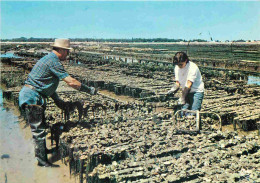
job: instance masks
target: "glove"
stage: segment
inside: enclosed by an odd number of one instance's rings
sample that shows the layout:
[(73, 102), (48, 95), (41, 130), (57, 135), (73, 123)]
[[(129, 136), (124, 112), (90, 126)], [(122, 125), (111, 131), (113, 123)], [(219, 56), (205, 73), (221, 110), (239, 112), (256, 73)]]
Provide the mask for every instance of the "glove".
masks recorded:
[(93, 95), (97, 94), (97, 89), (96, 88), (87, 86), (88, 85), (81, 84), (81, 89), (80, 87), (79, 91), (82, 91), (90, 94)]
[(175, 92), (176, 94), (179, 89), (179, 88), (175, 83), (174, 86), (167, 92), (166, 96), (174, 95), (173, 96), (175, 95)]
[(183, 91), (182, 92), (182, 96), (179, 100), (180, 104), (185, 105), (183, 104), (187, 103), (187, 96), (190, 91), (190, 88), (185, 87)]

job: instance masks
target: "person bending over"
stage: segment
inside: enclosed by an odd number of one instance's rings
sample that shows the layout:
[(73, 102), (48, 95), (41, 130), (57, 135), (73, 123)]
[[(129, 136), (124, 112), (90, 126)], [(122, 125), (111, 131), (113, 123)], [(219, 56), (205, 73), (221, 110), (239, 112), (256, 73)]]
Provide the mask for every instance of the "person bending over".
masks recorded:
[(194, 62), (190, 61), (186, 53), (184, 52), (177, 52), (174, 57), (173, 59), (173, 63), (176, 64), (174, 71), (175, 73), (175, 83), (173, 87), (167, 93), (167, 95), (173, 95), (180, 89), (178, 88), (182, 88), (182, 94), (179, 100), (179, 103), (183, 105), (182, 109), (195, 110), (201, 110), (201, 107), (204, 95), (204, 84), (200, 71), (198, 67)]
[(22, 110), (26, 110), (26, 119), (30, 125), (35, 146), (35, 155), (38, 161), (38, 165), (48, 167), (53, 165), (48, 161), (47, 156), (48, 151), (46, 147), (46, 139), (45, 141), (46, 133), (45, 131), (47, 127), (45, 120), (44, 112), (46, 108), (46, 98), (51, 97), (54, 101), (57, 106), (63, 110), (68, 109), (69, 106), (67, 106), (68, 102), (65, 102), (59, 98), (56, 92), (60, 79), (61, 80), (65, 81), (69, 86), (73, 88), (93, 95), (97, 93), (97, 89), (93, 87), (89, 87), (81, 83), (77, 80), (71, 77), (65, 70), (61, 62), (65, 60), (69, 53), (70, 47), (70, 39), (55, 39), (52, 52), (40, 59), (35, 65), (32, 70), (29, 74), (24, 86), (19, 93), (19, 106)]

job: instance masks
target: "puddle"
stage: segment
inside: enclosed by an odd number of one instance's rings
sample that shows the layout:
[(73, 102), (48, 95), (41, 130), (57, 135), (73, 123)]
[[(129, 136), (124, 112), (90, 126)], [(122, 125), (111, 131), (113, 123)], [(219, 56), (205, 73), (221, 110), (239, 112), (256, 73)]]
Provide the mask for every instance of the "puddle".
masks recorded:
[(260, 85), (260, 77), (256, 76), (248, 76), (248, 83), (246, 84), (253, 84)]
[(21, 57), (20, 57), (16, 55), (15, 56), (13, 52), (8, 52), (4, 54), (0, 54), (0, 57), (3, 58), (23, 58)]
[(1, 159), (7, 159), (11, 157), (7, 154), (3, 154), (1, 157)]

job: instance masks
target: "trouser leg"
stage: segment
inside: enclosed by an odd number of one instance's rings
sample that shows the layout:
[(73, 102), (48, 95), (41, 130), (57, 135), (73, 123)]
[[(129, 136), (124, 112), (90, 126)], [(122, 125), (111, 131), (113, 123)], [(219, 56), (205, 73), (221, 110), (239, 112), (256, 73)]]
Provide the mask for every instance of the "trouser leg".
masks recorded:
[[(195, 93), (189, 93), (187, 97), (187, 102), (183, 107), (182, 109), (186, 109), (195, 111), (199, 110), (200, 112), (201, 108), (201, 105), (203, 100), (204, 94), (203, 92), (197, 92)], [(186, 116), (195, 115), (195, 113), (186, 113)]]
[(35, 157), (36, 157), (38, 161), (38, 165), (41, 166), (50, 166), (52, 165), (48, 162), (46, 150), (46, 142), (44, 138), (44, 140), (40, 139), (40, 140), (35, 139), (34, 141), (35, 143)]
[(196, 92), (193, 97), (193, 104), (192, 102), (191, 110), (201, 110), (201, 107), (204, 96), (204, 93), (202, 92)]

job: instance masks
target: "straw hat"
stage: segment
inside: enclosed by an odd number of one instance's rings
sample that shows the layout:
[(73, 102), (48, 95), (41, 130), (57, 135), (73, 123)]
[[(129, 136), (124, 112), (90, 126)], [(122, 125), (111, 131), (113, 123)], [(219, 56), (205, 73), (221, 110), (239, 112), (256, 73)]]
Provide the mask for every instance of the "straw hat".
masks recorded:
[(60, 48), (71, 50), (69, 49), (73, 49), (70, 47), (70, 40), (68, 39), (55, 39), (55, 41), (53, 45), (50, 46)]

